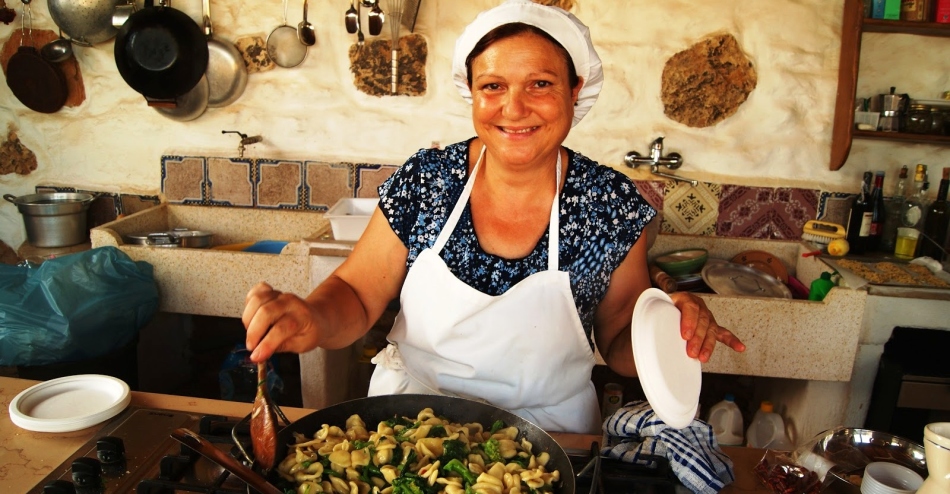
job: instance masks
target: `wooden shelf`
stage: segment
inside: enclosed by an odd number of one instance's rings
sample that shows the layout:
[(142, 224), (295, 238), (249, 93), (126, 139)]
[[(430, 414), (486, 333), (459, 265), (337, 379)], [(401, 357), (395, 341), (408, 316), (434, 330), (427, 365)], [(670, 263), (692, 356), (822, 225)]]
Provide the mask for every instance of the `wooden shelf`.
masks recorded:
[(927, 36), (946, 37), (950, 37), (950, 24), (946, 23), (921, 22), (892, 20), (872, 19), (863, 19), (862, 28), (862, 32), (909, 34)]
[(950, 144), (950, 136), (920, 134), (893, 132), (871, 131), (854, 130), (852, 133), (852, 138), (857, 138), (875, 140), (897, 141), (909, 143), (934, 144), (942, 145), (945, 144)]
[(872, 139), (908, 143), (918, 143), (940, 145), (950, 145), (950, 136), (943, 136), (854, 130), (854, 103), (858, 74), (862, 34), (866, 32), (907, 34), (923, 36), (950, 37), (950, 24), (940, 23), (874, 19), (863, 18), (864, 9), (862, 0), (844, 0), (844, 7), (839, 66), (837, 98), (833, 125), (830, 158), (830, 167), (832, 171), (839, 170), (846, 161), (851, 148), (852, 138)]

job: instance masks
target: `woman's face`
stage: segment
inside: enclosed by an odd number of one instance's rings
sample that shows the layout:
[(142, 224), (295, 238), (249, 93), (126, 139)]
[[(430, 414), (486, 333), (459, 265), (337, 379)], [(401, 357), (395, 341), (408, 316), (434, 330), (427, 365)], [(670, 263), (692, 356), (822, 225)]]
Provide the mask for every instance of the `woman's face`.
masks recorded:
[(545, 38), (533, 33), (523, 33), (496, 41), (472, 61), (471, 68), (472, 76), (473, 120), (476, 132), (494, 158), (512, 165), (536, 165), (551, 164), (561, 144), (571, 128), (574, 104), (583, 81), (574, 88), (570, 87), (567, 60), (555, 45)]

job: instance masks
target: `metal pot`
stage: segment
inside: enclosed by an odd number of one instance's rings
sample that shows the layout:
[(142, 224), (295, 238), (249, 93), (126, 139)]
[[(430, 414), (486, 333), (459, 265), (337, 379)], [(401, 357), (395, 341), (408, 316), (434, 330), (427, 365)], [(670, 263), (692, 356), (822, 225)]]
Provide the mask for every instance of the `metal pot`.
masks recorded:
[(193, 230), (186, 228), (176, 228), (170, 231), (167, 231), (125, 235), (124, 240), (127, 244), (148, 246), (152, 247), (175, 248), (179, 247), (190, 248), (207, 248), (211, 246), (213, 234), (209, 232)]
[[(561, 484), (555, 491), (559, 494), (575, 494), (575, 477), (570, 460), (566, 453), (554, 439), (538, 426), (506, 410), (481, 402), (449, 396), (407, 394), (403, 395), (385, 395), (356, 399), (324, 408), (303, 417), (279, 431), (277, 457), (279, 462), (288, 454), (288, 445), (295, 443), (294, 432), (310, 437), (325, 424), (344, 426), (347, 418), (358, 413), (368, 427), (375, 428), (375, 424), (389, 419), (396, 415), (414, 417), (425, 407), (432, 408), (436, 415), (446, 417), (457, 423), (477, 422), (488, 428), (497, 420), (502, 420), (506, 425), (518, 428), (520, 436), (532, 443), (535, 452), (545, 451), (550, 454), (549, 470), (556, 469), (560, 471)], [(279, 483), (276, 473), (272, 471), (269, 480), (275, 484)]]
[(42, 193), (17, 197), (6, 193), (3, 198), (16, 205), (24, 220), (28, 241), (34, 246), (47, 248), (77, 245), (87, 241), (89, 233), (87, 226), (87, 212), (91, 203), (96, 198), (92, 193)]
[(120, 0), (48, 0), (48, 6), (51, 18), (70, 38), (81, 44), (94, 44), (103, 42), (113, 38), (118, 30), (113, 26), (112, 17), (116, 7)]

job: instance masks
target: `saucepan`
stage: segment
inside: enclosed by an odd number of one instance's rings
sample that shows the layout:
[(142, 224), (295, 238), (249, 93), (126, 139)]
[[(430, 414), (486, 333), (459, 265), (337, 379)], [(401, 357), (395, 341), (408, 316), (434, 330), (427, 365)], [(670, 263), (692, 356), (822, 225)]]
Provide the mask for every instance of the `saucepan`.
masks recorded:
[[(351, 415), (358, 414), (370, 430), (375, 428), (378, 423), (397, 416), (414, 417), (424, 408), (431, 408), (436, 416), (445, 417), (455, 423), (468, 423), (477, 422), (489, 428), (497, 419), (518, 429), (520, 436), (518, 440), (524, 439), (532, 443), (534, 453), (547, 452), (550, 456), (548, 471), (559, 470), (561, 482), (556, 491), (560, 494), (575, 494), (575, 479), (573, 469), (567, 454), (555, 440), (538, 426), (512, 413), (485, 403), (467, 399), (447, 396), (406, 394), (402, 395), (386, 395), (355, 399), (324, 408), (305, 416), (281, 429), (278, 433), (277, 462), (288, 456), (288, 446), (297, 442), (293, 434), (302, 434), (310, 438), (325, 424), (336, 425), (344, 429), (346, 421)], [(276, 473), (272, 472), (266, 476), (271, 485), (281, 484)], [(241, 468), (240, 477), (246, 481), (250, 471)], [(226, 469), (230, 466), (222, 464)]]

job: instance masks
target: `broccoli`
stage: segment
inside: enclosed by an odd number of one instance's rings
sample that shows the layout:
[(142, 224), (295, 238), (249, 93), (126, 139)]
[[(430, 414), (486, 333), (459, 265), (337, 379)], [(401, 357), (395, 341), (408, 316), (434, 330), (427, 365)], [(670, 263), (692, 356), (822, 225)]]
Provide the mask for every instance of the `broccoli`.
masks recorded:
[(394, 480), (392, 484), (393, 489), (392, 494), (427, 494), (428, 490), (428, 484), (424, 478), (414, 474), (404, 474)]
[(468, 450), (464, 442), (457, 440), (445, 440), (443, 443), (443, 453), (439, 459), (444, 465), (453, 459), (463, 460), (467, 458)]
[(482, 449), (485, 454), (490, 461), (495, 462), (503, 461), (500, 451), (500, 445), (498, 440), (494, 438), (490, 438), (490, 439), (482, 444)]
[(443, 425), (436, 425), (431, 427), (427, 437), (434, 438), (440, 438), (447, 437), (447, 433)]
[(458, 459), (452, 459), (442, 467), (442, 472), (447, 472), (454, 473), (462, 477), (466, 485), (467, 486), (474, 485), (477, 480), (477, 476), (472, 472)]
[(373, 444), (373, 443), (369, 441), (359, 440), (354, 440), (352, 443), (353, 447), (358, 450), (363, 449)]
[(506, 463), (515, 463), (523, 468), (527, 469), (530, 461), (530, 457), (525, 455), (517, 455), (507, 460), (506, 459)]
[(405, 474), (410, 467), (412, 463), (416, 462), (417, 456), (416, 452), (413, 448), (409, 453), (404, 462), (400, 468), (400, 475)]
[(384, 478), (383, 474), (377, 466), (371, 462), (362, 468), (359, 476), (360, 480), (369, 484), (372, 484), (371, 477)]
[(495, 421), (492, 425), (490, 429), (490, 433), (493, 434), (500, 430), (505, 428), (506, 427), (504, 422), (500, 419)]
[(384, 422), (390, 427), (394, 427), (397, 425), (401, 425), (406, 427), (410, 427), (414, 426), (414, 422), (404, 417), (399, 416), (394, 416), (393, 418)]
[(469, 486), (465, 486), (465, 490), (464, 493), (467, 494), (476, 494), (476, 492)]

